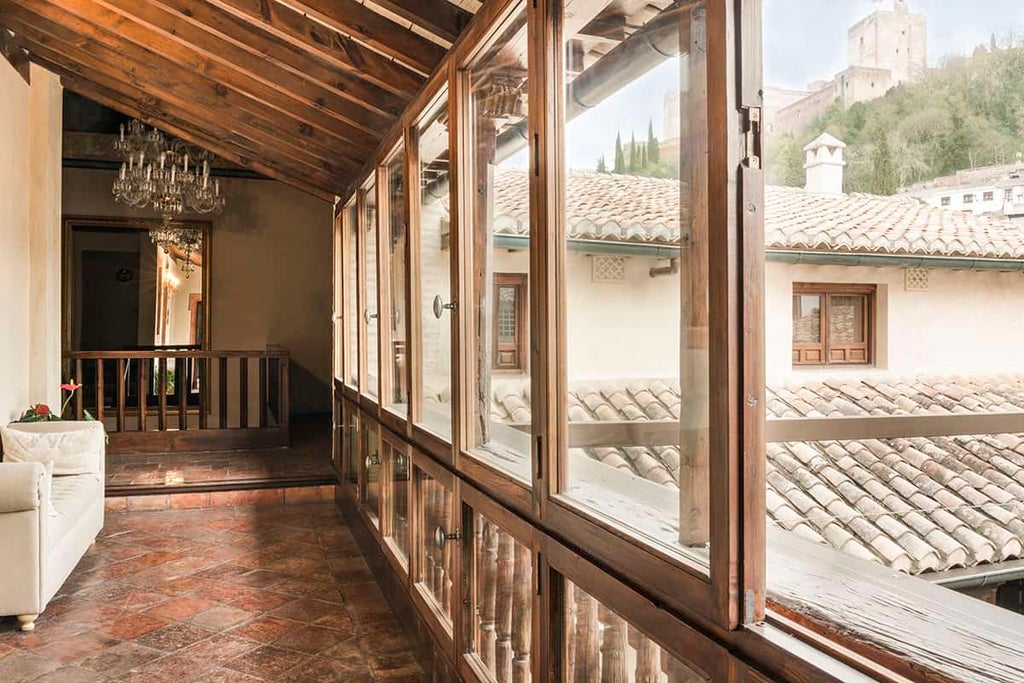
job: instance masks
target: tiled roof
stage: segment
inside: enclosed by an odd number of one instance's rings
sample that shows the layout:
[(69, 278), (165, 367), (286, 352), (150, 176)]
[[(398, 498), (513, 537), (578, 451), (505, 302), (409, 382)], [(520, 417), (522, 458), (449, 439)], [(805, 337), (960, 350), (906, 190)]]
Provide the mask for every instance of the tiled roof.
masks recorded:
[[(770, 522), (805, 537), (901, 571), (916, 574), (1024, 558), (1024, 434), (768, 444), (767, 455), (767, 506)], [(767, 393), (770, 417), (939, 414), (978, 412), (1024, 411), (1024, 377), (978, 378), (901, 379), (878, 375), (778, 388)], [(680, 417), (680, 385), (659, 379), (577, 383), (568, 397), (571, 421), (668, 420)], [(679, 472), (679, 450), (674, 447), (582, 448), (590, 457), (669, 487), (675, 487)], [(529, 422), (529, 397), (521, 384), (510, 382), (494, 386), (493, 418), (503, 421)]]
[[(1002, 217), (983, 216), (931, 206), (907, 196), (837, 195), (811, 193), (799, 188), (768, 186), (766, 190), (765, 222), (766, 244), (769, 249), (834, 252), (1011, 259), (1024, 259), (1024, 237), (1018, 225)], [(571, 172), (566, 191), (568, 229), (571, 238), (655, 244), (677, 244), (679, 240), (680, 209), (679, 180), (587, 172)], [(500, 169), (495, 172), (495, 231), (499, 234), (526, 235), (528, 228), (528, 185), (526, 172), (518, 169)]]

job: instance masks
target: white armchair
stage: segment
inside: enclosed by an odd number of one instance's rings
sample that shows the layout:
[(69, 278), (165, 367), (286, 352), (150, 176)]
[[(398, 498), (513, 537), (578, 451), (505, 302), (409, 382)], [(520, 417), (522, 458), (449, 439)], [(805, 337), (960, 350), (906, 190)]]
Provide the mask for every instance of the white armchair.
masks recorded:
[[(4, 562), (0, 564), (0, 615), (17, 615), (24, 631), (34, 630), (35, 621), (102, 530), (104, 514), (104, 437), (100, 423), (74, 422), (11, 424), (1, 430), (4, 446), (4, 462), (0, 462), (0, 544), (4, 549)], [(45, 462), (55, 462), (54, 476), (48, 475)]]

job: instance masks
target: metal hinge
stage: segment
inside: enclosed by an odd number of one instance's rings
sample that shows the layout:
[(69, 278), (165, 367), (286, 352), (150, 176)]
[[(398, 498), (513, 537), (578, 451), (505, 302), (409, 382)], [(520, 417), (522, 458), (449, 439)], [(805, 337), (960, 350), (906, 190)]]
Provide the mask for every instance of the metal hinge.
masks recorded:
[(543, 465), (544, 461), (543, 446), (543, 439), (542, 435), (536, 435), (536, 477), (538, 480), (543, 479)]
[(762, 152), (761, 148), (762, 138), (762, 128), (761, 123), (762, 109), (758, 107), (743, 107), (743, 114), (744, 140), (745, 145), (744, 154), (744, 165), (749, 168), (761, 169)]

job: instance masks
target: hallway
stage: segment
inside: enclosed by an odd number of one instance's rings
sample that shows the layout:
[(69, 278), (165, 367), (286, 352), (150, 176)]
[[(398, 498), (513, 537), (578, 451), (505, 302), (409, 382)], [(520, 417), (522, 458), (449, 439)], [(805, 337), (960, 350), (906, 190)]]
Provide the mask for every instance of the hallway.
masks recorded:
[(274, 506), (108, 513), (104, 532), (39, 619), (35, 632), (21, 633), (13, 617), (0, 618), (0, 679), (6, 683), (26, 681), (107, 682), (215, 681), (220, 682), (293, 681), (425, 681), (406, 637), (333, 503)]

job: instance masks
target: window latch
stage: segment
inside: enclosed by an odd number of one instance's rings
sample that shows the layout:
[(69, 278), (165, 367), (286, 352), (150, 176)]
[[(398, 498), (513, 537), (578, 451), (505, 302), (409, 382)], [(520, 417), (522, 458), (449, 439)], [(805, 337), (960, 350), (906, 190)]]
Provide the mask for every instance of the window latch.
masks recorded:
[(749, 168), (756, 169), (761, 169), (761, 144), (762, 140), (761, 129), (761, 121), (762, 111), (760, 107), (743, 107), (743, 123), (745, 150), (744, 165)]

